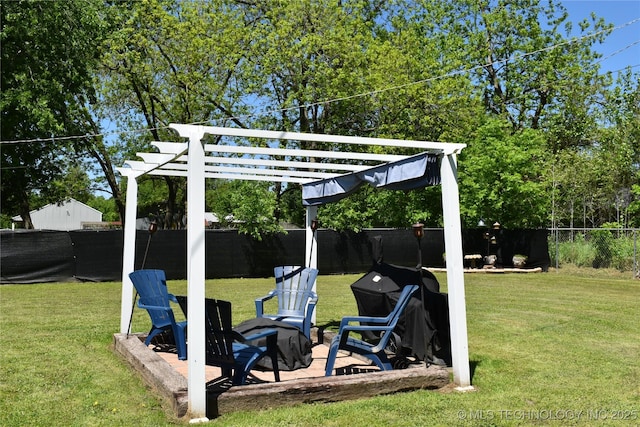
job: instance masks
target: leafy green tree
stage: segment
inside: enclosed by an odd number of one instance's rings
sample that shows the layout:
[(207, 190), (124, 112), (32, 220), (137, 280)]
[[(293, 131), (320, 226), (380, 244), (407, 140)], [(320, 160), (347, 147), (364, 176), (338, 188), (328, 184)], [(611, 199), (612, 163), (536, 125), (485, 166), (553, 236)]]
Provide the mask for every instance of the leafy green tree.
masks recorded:
[(12, 227), (12, 217), (1, 212), (0, 217), (0, 229), (8, 229)]
[(638, 181), (640, 160), (638, 149), (640, 145), (640, 136), (638, 132), (639, 103), (638, 76), (628, 70), (620, 75), (616, 83), (602, 93), (603, 100), (594, 115), (594, 120), (597, 125), (586, 136), (587, 143), (579, 150), (564, 149), (556, 154), (553, 177), (554, 187), (554, 217), (558, 225), (598, 227), (607, 222), (616, 222), (622, 225), (636, 224), (636, 211), (634, 205), (636, 196), (633, 190)]
[(428, 227), (437, 227), (442, 226), (441, 199), (440, 186), (408, 191), (400, 191), (378, 190), (368, 186), (364, 186), (348, 197), (337, 202), (321, 206), (318, 211), (318, 216), (323, 227), (339, 230), (346, 230), (359, 231), (366, 228), (387, 227), (410, 227), (413, 223), (421, 222)]
[[(620, 212), (615, 198), (638, 183), (638, 76), (626, 72), (611, 90), (609, 76), (600, 76), (593, 44), (603, 40), (611, 27), (595, 17), (580, 24), (581, 34), (598, 33), (575, 42), (569, 39), (571, 26), (560, 1), (445, 0), (364, 0), (296, 2), (278, 0), (267, 2), (153, 0), (114, 2), (72, 0), (68, 2), (3, 2), (2, 140), (42, 138), (37, 144), (2, 144), (2, 206), (30, 205), (19, 200), (61, 196), (64, 191), (85, 195), (64, 180), (85, 166), (79, 152), (97, 160), (97, 169), (90, 171), (111, 194), (121, 217), (124, 211), (123, 187), (113, 169), (140, 151), (148, 151), (152, 140), (177, 140), (177, 135), (166, 127), (173, 122), (214, 124), (349, 135), (434, 140), (469, 143), (459, 160), (464, 223), (474, 226), (479, 218), (498, 219), (508, 226), (543, 226), (552, 212), (559, 222), (573, 221), (581, 204), (583, 222), (601, 223)], [(324, 225), (339, 229), (408, 225), (416, 221), (435, 226), (442, 222), (439, 187), (410, 192), (376, 191), (366, 187), (347, 200), (320, 209)], [(278, 230), (281, 221), (304, 224), (299, 185), (217, 182), (208, 183), (207, 206), (221, 217), (233, 212), (244, 231), (255, 235)], [(139, 215), (154, 215), (168, 224), (185, 212), (185, 179), (146, 177), (140, 181)], [(50, 53), (44, 41), (55, 40), (59, 30), (71, 41), (62, 55)], [(274, 142), (286, 148), (339, 149), (330, 143)], [(91, 136), (50, 145), (43, 140), (58, 134)], [(122, 130), (116, 137), (103, 133), (104, 123)], [(72, 17), (82, 23), (80, 32), (69, 30)], [(631, 199), (625, 216), (637, 212)], [(229, 143), (209, 137), (207, 144)], [(395, 152), (412, 155), (416, 150), (403, 149)], [(553, 154), (556, 160), (555, 176), (551, 167)], [(75, 184), (87, 185), (78, 174)], [(252, 144), (256, 141), (235, 140), (239, 144)], [(29, 73), (36, 69), (36, 85)], [(67, 88), (63, 95), (53, 89)], [(101, 68), (94, 72), (97, 57)], [(93, 96), (92, 82), (99, 96)]]
[(51, 186), (53, 192), (58, 195), (56, 199), (61, 200), (71, 198), (73, 198), (85, 204), (92, 196), (92, 186), (91, 181), (85, 169), (80, 165), (72, 165), (65, 168), (67, 172), (61, 179), (54, 179)]
[(627, 212), (628, 216), (628, 225), (632, 227), (640, 227), (640, 184), (634, 184), (631, 189), (631, 194), (633, 198), (630, 202)]
[[(364, 91), (367, 86), (364, 77), (367, 50), (371, 42), (371, 23), (363, 21), (362, 13), (366, 2), (348, 1), (343, 4), (331, 1), (322, 0), (310, 3), (279, 1), (265, 3), (259, 20), (253, 32), (256, 41), (243, 69), (247, 80), (254, 82), (256, 95), (269, 108), (277, 113), (266, 124), (283, 129), (319, 133), (328, 133), (327, 124), (334, 112), (333, 108), (341, 103), (324, 104), (324, 101), (356, 95)], [(313, 148), (313, 144), (306, 144), (305, 148)]]
[(485, 220), (496, 221), (509, 228), (534, 228), (546, 225), (550, 208), (547, 184), (543, 178), (548, 174), (549, 157), (545, 150), (544, 137), (540, 130), (525, 129), (512, 134), (509, 122), (491, 117), (477, 132), (467, 148), (461, 153), (459, 172), (462, 223), (470, 227), (475, 226), (480, 218)]
[(92, 110), (86, 110), (83, 118), (88, 127), (92, 130), (92, 134), (88, 135), (76, 144), (76, 150), (83, 153), (94, 162), (85, 162), (87, 169), (94, 176), (93, 183), (93, 191), (102, 191), (110, 194), (116, 207), (120, 221), (124, 222), (125, 214), (125, 201), (124, 192), (115, 169), (126, 160), (134, 157), (134, 153), (121, 143), (111, 143), (103, 132), (101, 123), (105, 120), (100, 114), (101, 108), (100, 104), (94, 104)]
[(30, 216), (32, 194), (47, 202), (60, 201), (61, 192), (55, 181), (65, 175), (66, 159), (76, 155), (73, 139), (51, 138), (60, 135), (83, 135), (91, 132), (83, 118), (89, 104), (95, 100), (92, 82), (92, 74), (98, 60), (105, 27), (100, 0), (72, 0), (61, 2), (48, 2), (21, 0), (0, 3), (1, 81), (0, 107), (2, 124), (1, 131), (1, 166), (2, 170), (1, 199), (3, 211), (17, 213), (21, 216), (27, 228), (32, 228)]
[(274, 220), (276, 207), (275, 198), (273, 194), (272, 184), (265, 182), (239, 181), (230, 181), (216, 180), (214, 184), (210, 184), (206, 196), (208, 206), (218, 217), (224, 223), (230, 227), (237, 227), (240, 232), (248, 234), (260, 241), (264, 235), (284, 231), (278, 222)]
[[(175, 133), (167, 128), (170, 123), (205, 123), (215, 119), (228, 120), (242, 126), (241, 122), (235, 118), (244, 114), (240, 100), (244, 95), (236, 79), (238, 64), (246, 53), (246, 46), (251, 43), (248, 19), (232, 2), (219, 1), (205, 2), (186, 2), (166, 0), (149, 0), (140, 2), (115, 3), (112, 7), (112, 17), (118, 29), (111, 34), (107, 42), (108, 50), (104, 57), (101, 75), (102, 117), (113, 117), (114, 124), (125, 131), (111, 143), (132, 156), (134, 152), (150, 149), (149, 141), (177, 140)], [(165, 214), (171, 216), (185, 210), (183, 193), (184, 179), (172, 177), (160, 178), (167, 190), (164, 196)], [(129, 133), (130, 129), (145, 129), (141, 132)]]
[(592, 217), (590, 208), (594, 195), (592, 190), (597, 176), (593, 170), (593, 162), (588, 152), (577, 152), (573, 150), (563, 150), (554, 156), (552, 168), (550, 176), (552, 189), (551, 198), (552, 205), (551, 218), (551, 225), (555, 227), (562, 226), (567, 227), (588, 226), (587, 218)]
[[(545, 157), (547, 151), (564, 159), (574, 156), (582, 161), (555, 168), (565, 178), (554, 181), (536, 160), (532, 167), (516, 159), (493, 139), (496, 135), (486, 134), (488, 125), (483, 125), (476, 133), (472, 128), (479, 124), (470, 113), (461, 122), (465, 128), (452, 140), (469, 144), (460, 159), (462, 179), (465, 187), (460, 189), (466, 225), (474, 226), (479, 217), (501, 218), (508, 226), (538, 226), (546, 224), (545, 214), (553, 203), (555, 218), (572, 219), (579, 204), (584, 218), (606, 216), (600, 209), (613, 201), (605, 202), (606, 194), (616, 195), (615, 186), (609, 185), (621, 177), (616, 171), (603, 178), (603, 170), (616, 170), (625, 156), (623, 147), (610, 145), (603, 151), (603, 135), (597, 136), (602, 98), (610, 81), (608, 76), (599, 74), (598, 55), (592, 48), (593, 44), (603, 41), (612, 27), (594, 15), (579, 24), (580, 39), (570, 39), (572, 25), (562, 3), (555, 1), (542, 3), (530, 0), (514, 1), (493, 0), (448, 2), (439, 0), (398, 1), (399, 21), (421, 29), (423, 38), (443, 52), (443, 76), (463, 74), (468, 76), (476, 100), (482, 101), (486, 113), (500, 118), (511, 125), (511, 131), (502, 131), (505, 146), (512, 145), (514, 151), (536, 152), (536, 158)], [(511, 189), (532, 184), (534, 196), (519, 200)], [(550, 190), (545, 198), (539, 191), (544, 188), (551, 190), (554, 184), (564, 191), (560, 199), (554, 199)], [(519, 145), (527, 129), (540, 130), (528, 144)], [(577, 172), (579, 166), (584, 180), (580, 183), (569, 171)], [(524, 211), (513, 203), (536, 204)], [(501, 153), (492, 159), (486, 153)], [(502, 171), (499, 180), (492, 171)], [(490, 141), (483, 141), (478, 135), (489, 137)], [(517, 163), (522, 169), (512, 168)]]
[(276, 207), (274, 198), (270, 197), (269, 184), (264, 182), (255, 183), (243, 180), (240, 184), (240, 191), (233, 192), (231, 201), (234, 207), (232, 214), (234, 219), (240, 222), (240, 231), (249, 234), (260, 241), (263, 235), (283, 231), (279, 224), (273, 222), (274, 212)]
[[(507, 119), (515, 129), (529, 127), (537, 129), (556, 114), (561, 114), (567, 102), (582, 106), (582, 110), (573, 112), (572, 116), (584, 117), (585, 98), (593, 100), (593, 94), (606, 83), (606, 79), (598, 75), (597, 54), (590, 48), (593, 44), (604, 39), (610, 26), (595, 17), (580, 24), (582, 34), (589, 32), (597, 34), (574, 42), (567, 37), (572, 28), (567, 13), (561, 3), (553, 0), (541, 3), (535, 0), (481, 0), (465, 0), (453, 2), (439, 0), (407, 1), (414, 17), (423, 25), (425, 37), (439, 40), (440, 46), (464, 68), (468, 70), (487, 111)], [(563, 123), (570, 123), (567, 116)]]
[(87, 199), (86, 204), (103, 213), (102, 217), (103, 221), (108, 222), (118, 222), (120, 219), (120, 215), (116, 206), (115, 200), (113, 197), (107, 198), (103, 196), (93, 196), (88, 200)]
[(318, 218), (322, 227), (342, 231), (348, 230), (357, 232), (363, 229), (372, 227), (375, 219), (375, 209), (370, 209), (369, 200), (369, 195), (372, 190), (368, 187), (363, 187), (347, 197), (337, 202), (320, 206), (318, 210)]
[[(337, 2), (324, 0), (310, 3), (279, 1), (262, 3), (252, 32), (255, 42), (250, 47), (250, 51), (242, 65), (243, 79), (257, 99), (258, 113), (265, 110), (271, 113), (257, 116), (252, 122), (252, 126), (317, 133), (361, 134), (358, 130), (366, 128), (362, 120), (368, 113), (361, 100), (350, 100), (349, 97), (366, 91), (367, 52), (373, 38), (373, 20), (367, 21), (363, 16), (376, 17), (380, 13), (370, 2), (358, 1)], [(302, 225), (305, 212), (298, 197), (296, 201), (292, 196), (301, 194), (299, 185), (275, 183), (272, 189), (276, 205), (273, 219), (276, 224), (281, 221)], [(322, 149), (329, 150), (333, 148), (331, 144), (311, 142), (280, 141), (280, 148)], [(338, 98), (343, 101), (326, 103)]]
[[(259, 52), (251, 56), (257, 66), (251, 68), (258, 73), (254, 80), (260, 83), (260, 99), (280, 114), (268, 122), (268, 126), (317, 133), (439, 140), (444, 137), (457, 139), (473, 127), (472, 120), (477, 116), (479, 103), (473, 101), (470, 81), (462, 77), (445, 79), (425, 79), (451, 69), (452, 65), (442, 60), (442, 55), (430, 40), (424, 38), (419, 25), (390, 17), (394, 9), (370, 2), (355, 1), (343, 2), (320, 1), (309, 7), (296, 2), (271, 2), (265, 11), (259, 27)], [(348, 199), (322, 208), (323, 225), (341, 229), (356, 229), (385, 223), (389, 226), (407, 226), (410, 217), (430, 218), (436, 222), (438, 204), (428, 203), (410, 193), (375, 192), (364, 189)], [(328, 144), (294, 142), (288, 148), (306, 148), (339, 149)], [(390, 204), (406, 207), (401, 215), (389, 217)], [(396, 150), (402, 154), (412, 154), (417, 150)], [(291, 192), (291, 186), (275, 188)]]
[[(606, 168), (602, 170), (602, 174), (608, 177), (612, 185), (613, 204), (618, 212), (615, 218), (609, 217), (608, 221), (615, 221), (625, 225), (640, 224), (640, 218), (636, 213), (635, 208), (627, 211), (631, 203), (638, 203), (638, 199), (633, 189), (640, 180), (640, 74), (627, 69), (619, 75), (615, 85), (605, 93), (605, 100), (603, 108), (604, 123), (597, 135), (598, 139), (597, 147), (603, 158), (607, 159)], [(627, 213), (622, 215), (622, 222), (619, 214), (620, 208)]]

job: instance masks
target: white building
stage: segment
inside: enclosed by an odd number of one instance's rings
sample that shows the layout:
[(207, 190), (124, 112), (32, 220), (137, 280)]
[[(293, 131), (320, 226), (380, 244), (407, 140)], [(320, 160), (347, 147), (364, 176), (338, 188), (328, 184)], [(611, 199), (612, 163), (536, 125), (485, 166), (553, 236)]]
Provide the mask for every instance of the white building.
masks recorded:
[[(102, 222), (102, 212), (91, 207), (74, 199), (70, 199), (60, 204), (53, 203), (36, 210), (30, 211), (30, 214), (34, 229), (40, 229), (66, 231), (81, 229), (83, 228), (83, 223), (98, 222)], [(11, 219), (16, 222), (23, 221), (19, 215)]]

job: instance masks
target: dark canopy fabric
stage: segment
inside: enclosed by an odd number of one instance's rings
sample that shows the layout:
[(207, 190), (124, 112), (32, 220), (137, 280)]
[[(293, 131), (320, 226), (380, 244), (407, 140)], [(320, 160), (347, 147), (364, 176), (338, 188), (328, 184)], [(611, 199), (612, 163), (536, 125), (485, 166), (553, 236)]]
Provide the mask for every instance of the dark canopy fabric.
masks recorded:
[(440, 184), (440, 174), (438, 156), (434, 154), (423, 153), (402, 160), (374, 167), (366, 170), (317, 181), (303, 185), (302, 191), (303, 205), (312, 206), (335, 202), (351, 194), (363, 184), (367, 183), (375, 187), (393, 190), (410, 190)]

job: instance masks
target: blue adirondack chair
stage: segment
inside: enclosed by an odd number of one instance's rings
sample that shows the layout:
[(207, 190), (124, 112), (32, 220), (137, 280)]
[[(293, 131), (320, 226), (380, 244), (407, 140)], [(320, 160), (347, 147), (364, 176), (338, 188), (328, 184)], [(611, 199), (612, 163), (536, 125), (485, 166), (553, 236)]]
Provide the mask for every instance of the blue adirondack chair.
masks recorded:
[[(399, 318), (406, 307), (413, 294), (420, 288), (416, 285), (407, 285), (403, 289), (397, 302), (391, 313), (385, 317), (378, 317), (356, 316), (342, 318), (338, 334), (332, 339), (325, 369), (325, 376), (332, 375), (333, 370), (338, 351), (342, 350), (364, 356), (370, 359), (382, 370), (392, 370), (393, 366), (385, 351)], [(374, 344), (349, 336), (349, 332), (369, 331), (381, 333), (380, 340)], [(349, 322), (359, 322), (359, 325), (350, 325)]]
[(175, 341), (179, 359), (184, 361), (187, 357), (186, 336), (187, 321), (176, 322), (173, 311), (170, 305), (170, 301), (178, 303), (176, 297), (168, 292), (166, 282), (166, 277), (163, 270), (138, 270), (128, 274), (139, 295), (138, 306), (143, 309), (146, 309), (151, 319), (152, 325), (149, 333), (145, 341), (145, 345), (149, 345), (152, 339), (157, 335), (171, 329)]
[[(262, 358), (267, 357), (271, 359), (275, 380), (280, 381), (278, 361), (277, 333), (276, 329), (268, 329), (255, 334), (245, 336), (233, 330), (232, 325), (232, 316), (231, 303), (227, 301), (205, 298), (205, 335), (206, 339), (205, 352), (205, 364), (220, 367), (224, 376), (232, 379), (232, 385), (242, 385), (246, 383), (247, 376), (253, 368)], [(187, 310), (187, 296), (177, 296), (178, 301), (186, 316)], [(266, 345), (262, 346), (248, 344), (249, 342), (262, 339), (266, 337)]]
[[(255, 299), (256, 317), (282, 321), (297, 327), (310, 339), (310, 332), (313, 312), (318, 300), (317, 295), (312, 289), (318, 274), (318, 270), (313, 268), (293, 266), (280, 266), (273, 268), (276, 282), (276, 289), (272, 290), (265, 296)], [(276, 314), (264, 314), (264, 303), (275, 296), (278, 302), (278, 310)]]

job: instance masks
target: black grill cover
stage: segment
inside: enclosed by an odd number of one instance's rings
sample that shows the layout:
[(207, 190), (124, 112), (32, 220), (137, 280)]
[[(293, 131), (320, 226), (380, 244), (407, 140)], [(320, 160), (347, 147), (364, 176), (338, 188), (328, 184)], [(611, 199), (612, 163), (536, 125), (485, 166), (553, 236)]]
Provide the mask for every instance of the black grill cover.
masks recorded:
[[(439, 284), (435, 276), (426, 270), (419, 271), (414, 268), (398, 266), (381, 262), (373, 265), (369, 272), (352, 284), (351, 288), (358, 306), (359, 316), (369, 316), (384, 317), (392, 311), (405, 285), (417, 284), (421, 287), (413, 296), (400, 319), (394, 332), (400, 336), (404, 352), (421, 360), (450, 365), (451, 361), (447, 295), (439, 292)], [(364, 339), (376, 339), (371, 334)]]
[[(265, 318), (256, 318), (245, 321), (233, 328), (236, 331), (245, 336), (263, 332), (269, 329), (276, 329), (278, 332), (277, 338), (278, 354), (278, 364), (279, 370), (290, 371), (310, 366), (312, 359), (312, 348), (311, 341), (305, 336), (301, 330), (294, 326), (281, 321), (277, 321)], [(257, 365), (269, 370), (273, 369), (271, 358), (266, 357), (258, 361)], [(266, 346), (266, 338), (263, 338), (251, 343), (253, 345)]]

